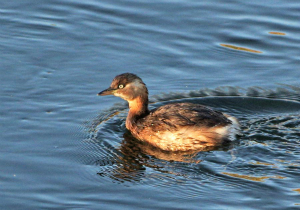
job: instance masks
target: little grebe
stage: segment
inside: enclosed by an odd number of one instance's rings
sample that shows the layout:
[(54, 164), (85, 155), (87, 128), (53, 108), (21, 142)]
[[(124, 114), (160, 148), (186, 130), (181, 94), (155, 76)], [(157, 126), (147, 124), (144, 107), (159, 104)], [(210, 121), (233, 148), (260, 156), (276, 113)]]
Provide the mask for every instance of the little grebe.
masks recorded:
[(131, 131), (132, 135), (139, 140), (144, 141), (163, 150), (170, 151), (177, 151), (200, 150), (206, 147), (212, 147), (221, 145), (228, 138), (238, 133), (233, 130), (239, 130), (239, 124), (237, 119), (233, 117), (211, 109), (200, 104), (186, 103), (174, 103), (165, 105), (150, 111), (148, 109), (148, 91), (146, 86), (142, 80), (134, 74), (130, 73), (125, 73), (115, 77), (109, 88), (97, 94), (102, 96), (107, 95), (112, 95), (120, 97), (129, 102), (129, 112), (126, 121), (126, 128)]

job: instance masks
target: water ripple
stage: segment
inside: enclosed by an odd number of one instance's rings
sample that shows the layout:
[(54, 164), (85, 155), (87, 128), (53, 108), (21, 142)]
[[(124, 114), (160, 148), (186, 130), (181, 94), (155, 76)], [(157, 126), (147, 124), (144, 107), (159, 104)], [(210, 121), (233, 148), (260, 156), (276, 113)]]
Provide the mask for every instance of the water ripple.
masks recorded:
[[(173, 101), (200, 103), (233, 115), (239, 118), (243, 129), (243, 135), (240, 139), (225, 147), (219, 148), (211, 148), (215, 151), (182, 153), (170, 153), (161, 151), (148, 145), (143, 144), (134, 140), (129, 132), (125, 132), (126, 104), (120, 104), (108, 111), (101, 113), (94, 121), (88, 130), (90, 136), (84, 143), (89, 145), (86, 149), (89, 154), (84, 159), (85, 163), (94, 167), (93, 171), (102, 177), (107, 177), (119, 183), (143, 183), (149, 186), (160, 186), (171, 192), (176, 184), (179, 195), (185, 198), (193, 197), (195, 192), (204, 191), (201, 187), (197, 189), (197, 185), (205, 185), (211, 188), (217, 188), (224, 184), (233, 189), (245, 188), (252, 189), (261, 186), (269, 190), (273, 188), (272, 184), (276, 180), (281, 182), (287, 179), (294, 179), (298, 174), (299, 164), (296, 160), (300, 155), (298, 150), (300, 131), (300, 103), (294, 100), (287, 100), (287, 95), (300, 98), (293, 90), (283, 90), (272, 91), (268, 90), (260, 91), (257, 87), (244, 90), (229, 87), (224, 89), (220, 88), (213, 90), (206, 89), (185, 94), (162, 95), (153, 97), (151, 107), (154, 108)], [(290, 173), (292, 170), (296, 174)]]

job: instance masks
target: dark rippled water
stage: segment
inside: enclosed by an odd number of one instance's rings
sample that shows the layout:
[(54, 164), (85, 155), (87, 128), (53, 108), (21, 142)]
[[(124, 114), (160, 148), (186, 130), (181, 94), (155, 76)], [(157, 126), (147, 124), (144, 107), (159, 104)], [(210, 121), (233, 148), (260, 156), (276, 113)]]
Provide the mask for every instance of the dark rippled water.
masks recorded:
[[(0, 154), (0, 209), (210, 209), (300, 209), (300, 88), (299, 84), (300, 36), (299, 30), (300, 4), (296, 1), (185, 1), (93, 1), (19, 0), (2, 2), (0, 9), (0, 80), (1, 123)], [(115, 97), (96, 97), (97, 93), (107, 87), (116, 74), (130, 72), (138, 74), (148, 86), (152, 108), (176, 101), (204, 104), (237, 117), (241, 121), (243, 135), (231, 144), (209, 151), (194, 153), (165, 153), (137, 143), (125, 129), (124, 122), (128, 111), (126, 103)]]

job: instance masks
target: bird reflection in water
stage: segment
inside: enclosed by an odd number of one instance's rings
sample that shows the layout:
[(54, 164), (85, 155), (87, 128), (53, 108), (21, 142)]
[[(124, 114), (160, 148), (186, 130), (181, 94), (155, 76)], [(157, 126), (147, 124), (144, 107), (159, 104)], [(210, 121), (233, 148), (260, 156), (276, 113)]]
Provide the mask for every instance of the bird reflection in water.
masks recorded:
[(150, 168), (163, 174), (168, 175), (177, 175), (178, 173), (174, 171), (174, 167), (169, 168), (165, 166), (169, 163), (178, 164), (198, 164), (203, 160), (199, 159), (199, 154), (204, 151), (208, 151), (220, 149), (227, 150), (230, 144), (223, 145), (218, 147), (206, 147), (201, 150), (193, 151), (178, 151), (174, 152), (168, 151), (164, 151), (145, 142), (138, 141), (133, 137), (129, 131), (126, 131), (123, 136), (124, 138), (120, 146), (115, 153), (114, 160), (114, 165), (113, 169), (103, 171), (98, 173), (98, 175), (103, 176), (107, 176), (119, 182), (141, 181), (145, 176), (146, 169)]

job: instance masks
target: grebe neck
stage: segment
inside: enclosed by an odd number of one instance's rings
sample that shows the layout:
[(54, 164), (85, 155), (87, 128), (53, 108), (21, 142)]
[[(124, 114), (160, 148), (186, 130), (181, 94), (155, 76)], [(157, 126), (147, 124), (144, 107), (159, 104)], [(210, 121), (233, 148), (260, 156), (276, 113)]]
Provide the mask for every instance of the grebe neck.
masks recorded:
[(131, 100), (128, 100), (129, 106), (129, 110), (128, 115), (126, 121), (126, 128), (129, 130), (133, 130), (136, 126), (137, 120), (144, 117), (149, 114), (148, 105), (148, 96), (139, 96)]

